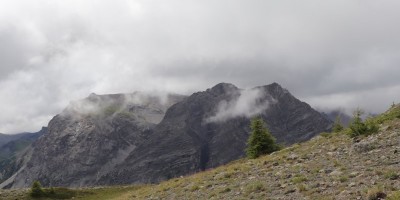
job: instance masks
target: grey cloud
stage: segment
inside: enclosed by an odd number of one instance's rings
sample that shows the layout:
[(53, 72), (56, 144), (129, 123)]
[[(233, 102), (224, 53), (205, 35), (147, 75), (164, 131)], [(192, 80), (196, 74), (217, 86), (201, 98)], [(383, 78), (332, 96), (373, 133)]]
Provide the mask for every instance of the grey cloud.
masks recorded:
[(224, 0), (216, 1), (172, 0), (168, 1), (154, 0), (103, 0), (99, 1), (87, 0), (58, 1), (46, 0), (32, 1), (26, 0), (4, 0), (0, 9), (0, 105), (0, 132), (13, 133), (21, 131), (33, 131), (38, 129), (73, 100), (80, 99), (93, 92), (98, 94), (139, 91), (166, 91), (187, 94), (210, 87), (219, 82), (230, 82), (242, 88), (247, 88), (277, 82), (288, 89), (297, 97), (323, 110), (343, 107), (348, 110), (360, 106), (371, 112), (381, 112), (392, 102), (400, 99), (399, 61), (400, 57), (400, 29), (398, 25), (400, 2), (393, 0), (374, 1), (370, 0), (332, 0), (324, 1), (312, 0), (298, 1)]

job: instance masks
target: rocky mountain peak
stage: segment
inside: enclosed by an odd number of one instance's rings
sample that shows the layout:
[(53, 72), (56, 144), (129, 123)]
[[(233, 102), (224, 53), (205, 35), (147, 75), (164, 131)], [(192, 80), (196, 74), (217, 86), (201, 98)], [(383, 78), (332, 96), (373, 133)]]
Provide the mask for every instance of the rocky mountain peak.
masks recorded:
[(222, 94), (220, 93), (226, 93), (234, 91), (239, 90), (236, 86), (230, 83), (220, 83), (211, 88), (211, 92)]
[[(277, 83), (247, 90), (242, 90), (230, 83), (221, 83), (205, 91), (195, 93), (189, 97), (174, 95), (148, 95), (141, 93), (105, 95), (91, 94), (88, 98), (74, 102), (61, 114), (50, 120), (48, 133), (36, 141), (28, 156), (20, 159), (25, 163), (7, 183), (7, 187), (25, 187), (31, 184), (30, 180), (40, 180), (44, 186), (84, 186), (141, 183), (151, 183), (215, 167), (243, 157), (249, 133), (250, 120), (255, 115), (262, 117), (279, 143), (288, 144), (307, 140), (321, 132), (328, 130), (332, 123), (308, 105), (294, 97)], [(67, 167), (64, 163), (71, 163)]]

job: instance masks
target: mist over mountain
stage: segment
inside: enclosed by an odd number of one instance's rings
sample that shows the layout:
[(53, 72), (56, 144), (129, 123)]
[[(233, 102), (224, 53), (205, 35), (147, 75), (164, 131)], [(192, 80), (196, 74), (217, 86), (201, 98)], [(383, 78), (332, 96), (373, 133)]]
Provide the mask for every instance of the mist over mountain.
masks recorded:
[(322, 112), (322, 114), (326, 116), (329, 120), (334, 121), (339, 117), (340, 119), (341, 125), (344, 125), (342, 126), (347, 127), (350, 123), (352, 119), (352, 116), (348, 114), (342, 109), (334, 109), (334, 110), (327, 112)]
[(324, 131), (330, 130), (332, 122), (306, 104), (297, 99), (277, 83), (245, 90), (228, 83), (221, 83), (209, 89), (187, 96), (168, 94), (155, 94), (135, 92), (131, 94), (91, 95), (85, 99), (73, 102), (62, 112), (49, 122), (48, 131), (21, 155), (17, 159), (13, 166), (15, 170), (12, 176), (0, 185), (6, 188), (28, 187), (33, 180), (39, 180), (44, 186), (84, 186), (138, 183), (153, 183), (179, 176), (200, 171), (221, 165), (244, 156), (244, 151), (249, 133), (250, 118), (260, 116), (265, 120), (271, 132), (280, 144), (290, 144), (307, 140)]

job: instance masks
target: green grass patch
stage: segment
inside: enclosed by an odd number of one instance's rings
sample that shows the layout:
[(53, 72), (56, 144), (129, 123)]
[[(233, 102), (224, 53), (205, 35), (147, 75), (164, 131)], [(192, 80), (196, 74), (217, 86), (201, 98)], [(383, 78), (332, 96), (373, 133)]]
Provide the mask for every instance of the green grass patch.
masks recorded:
[(395, 180), (399, 178), (400, 176), (396, 171), (392, 170), (388, 171), (384, 174), (384, 176), (386, 179)]
[(305, 176), (299, 176), (295, 177), (291, 179), (292, 183), (297, 184), (304, 182), (308, 180)]
[(265, 189), (265, 185), (261, 182), (259, 181), (255, 181), (257, 182), (253, 182), (247, 185), (245, 189), (246, 194), (251, 194), (251, 193), (263, 191)]
[(400, 105), (393, 105), (388, 111), (374, 118), (376, 122), (381, 124), (387, 121), (388, 121), (398, 118), (396, 119), (400, 119)]
[(388, 197), (387, 200), (399, 200), (400, 198), (400, 191), (394, 191), (396, 192), (392, 192)]
[(343, 183), (343, 182), (347, 182), (349, 178), (348, 176), (341, 176), (339, 179), (339, 181)]

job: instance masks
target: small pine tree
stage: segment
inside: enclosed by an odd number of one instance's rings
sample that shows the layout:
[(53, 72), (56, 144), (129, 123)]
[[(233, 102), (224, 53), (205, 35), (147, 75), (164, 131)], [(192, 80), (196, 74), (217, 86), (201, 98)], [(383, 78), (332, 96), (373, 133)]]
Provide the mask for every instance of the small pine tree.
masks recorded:
[(361, 118), (361, 116), (363, 113), (363, 111), (361, 109), (357, 108), (353, 113), (353, 120), (349, 127), (351, 130), (351, 137), (354, 137), (365, 134), (367, 131), (367, 127), (363, 122)]
[(30, 193), (31, 197), (36, 197), (34, 198), (40, 197), (44, 195), (44, 192), (41, 185), (39, 181), (34, 181), (32, 185)]
[(367, 135), (372, 134), (378, 132), (379, 128), (376, 121), (372, 118), (367, 119), (364, 124), (363, 120), (362, 122), (361, 116), (363, 113), (363, 111), (357, 108), (353, 114), (353, 120), (349, 127), (351, 131), (350, 136), (353, 137), (359, 136), (362, 135)]
[(336, 117), (336, 119), (333, 126), (333, 132), (337, 133), (343, 130), (344, 129), (342, 125), (341, 124), (341, 119), (339, 115)]
[(276, 143), (276, 141), (274, 137), (270, 134), (263, 121), (261, 118), (256, 118), (252, 120), (251, 124), (251, 128), (252, 132), (248, 140), (247, 145), (246, 151), (247, 157), (253, 159), (258, 157), (261, 155), (271, 153), (275, 151), (279, 150), (279, 146)]

